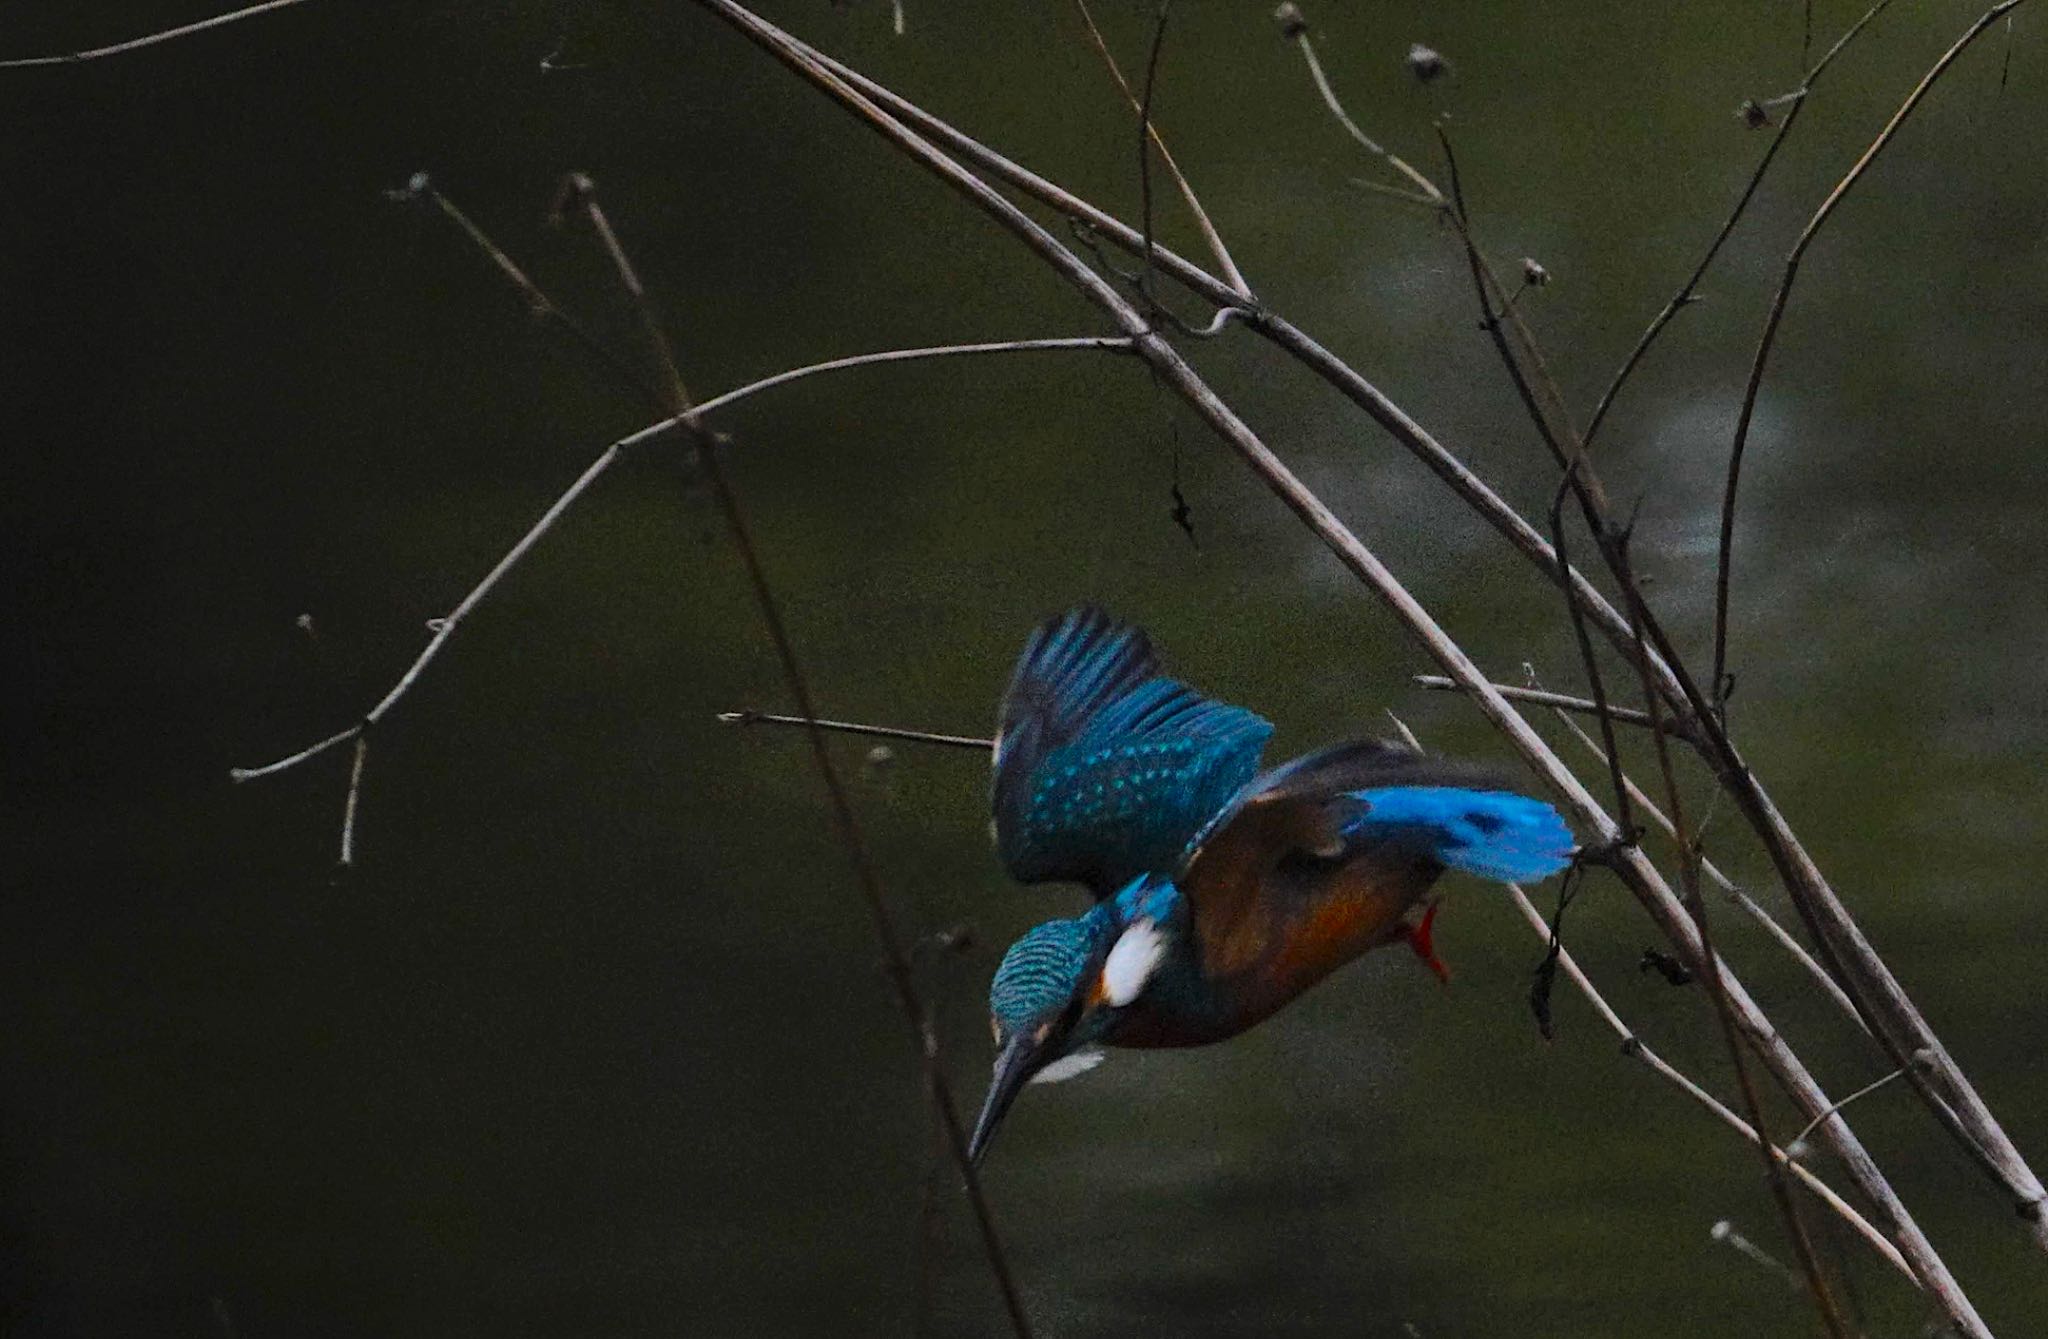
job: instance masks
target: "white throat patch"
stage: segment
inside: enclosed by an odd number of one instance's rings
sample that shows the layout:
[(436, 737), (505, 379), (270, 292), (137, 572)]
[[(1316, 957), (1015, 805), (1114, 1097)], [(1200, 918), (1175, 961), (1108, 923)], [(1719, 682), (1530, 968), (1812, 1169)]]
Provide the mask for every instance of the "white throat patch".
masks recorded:
[(1126, 1007), (1138, 997), (1164, 958), (1167, 945), (1166, 936), (1150, 917), (1134, 921), (1120, 936), (1108, 955), (1102, 970), (1102, 981), (1105, 999), (1113, 1007)]
[(1033, 1084), (1047, 1084), (1065, 1081), (1093, 1069), (1106, 1058), (1105, 1052), (1098, 1050), (1081, 1050), (1056, 1059), (1043, 1067), (1028, 1081)]

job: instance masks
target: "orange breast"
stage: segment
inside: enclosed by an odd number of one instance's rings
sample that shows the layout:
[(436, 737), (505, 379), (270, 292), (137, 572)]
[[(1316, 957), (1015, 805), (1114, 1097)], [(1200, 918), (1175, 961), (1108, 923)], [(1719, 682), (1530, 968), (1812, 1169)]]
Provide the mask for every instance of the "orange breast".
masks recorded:
[(1258, 911), (1243, 920), (1209, 958), (1215, 980), (1233, 994), (1243, 1027), (1264, 1019), (1351, 960), (1399, 935), (1405, 915), (1423, 900), (1441, 868), (1425, 859), (1391, 861), (1370, 855), (1335, 869), (1308, 885), (1284, 885), (1271, 878), (1255, 900)]

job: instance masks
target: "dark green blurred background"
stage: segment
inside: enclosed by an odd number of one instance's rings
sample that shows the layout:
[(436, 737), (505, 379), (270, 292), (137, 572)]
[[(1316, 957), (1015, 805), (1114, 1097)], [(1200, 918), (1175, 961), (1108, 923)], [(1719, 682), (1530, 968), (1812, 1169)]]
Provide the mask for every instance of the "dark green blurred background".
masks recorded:
[[(636, 350), (634, 322), (587, 238), (540, 224), (560, 173), (591, 171), (660, 302), (692, 388), (707, 394), (796, 363), (881, 347), (1107, 329), (1004, 234), (686, 1), (311, 4), (92, 66), (0, 74), (0, 551), (4, 556), (6, 898), (0, 904), (0, 1330), (9, 1335), (908, 1334), (920, 1313), (918, 1205), (930, 1147), (913, 1055), (798, 738), (715, 725), (715, 711), (787, 701), (709, 499), (657, 449), (607, 479), (474, 620), (375, 740), (353, 873), (334, 872), (346, 756), (238, 788), (225, 777), (346, 725), (395, 678), (445, 612), (601, 445), (649, 415), (522, 308), (445, 221), (384, 197), (421, 168), (607, 339)], [(2025, 1151), (2048, 1161), (2041, 977), (2043, 822), (2043, 354), (2048, 345), (2048, 17), (2023, 8), (2002, 90), (2003, 32), (1958, 65), (1811, 254), (1762, 403), (1747, 477), (1734, 650), (1739, 736), (1797, 826)], [(1524, 1003), (1539, 945), (1498, 896), (1465, 886), (1440, 925), (1450, 990), (1395, 953), (1366, 962), (1227, 1048), (1121, 1057), (1087, 1080), (1023, 1100), (987, 1166), (990, 1193), (1043, 1335), (1804, 1335), (1812, 1322), (1791, 1289), (1707, 1236), (1721, 1217), (1783, 1256), (1753, 1153), (1626, 1059), (1576, 997), (1546, 1047)], [(828, 713), (980, 732), (1029, 622), (1084, 597), (1149, 623), (1177, 670), (1276, 719), (1281, 751), (1407, 718), (1434, 747), (1500, 755), (1468, 709), (1405, 686), (1425, 657), (1243, 468), (1128, 362), (1062, 354), (864, 371), (761, 396), (719, 420), (790, 623)], [(1801, 4), (1326, 4), (1310, 11), (1338, 84), (1373, 133), (1431, 167), (1430, 117), (1448, 111), (1485, 242), (1556, 277), (1523, 301), (1581, 413), (1708, 239), (1765, 144), (1733, 111), (1797, 83)], [(1184, 3), (1173, 17), (1156, 112), (1263, 297), (1344, 354), (1526, 508), (1546, 502), (1549, 471), (1481, 333), (1452, 239), (1424, 213), (1355, 186), (1373, 171), (1324, 115), (1262, 3)], [(1977, 5), (1899, 3), (1831, 72), (1727, 257), (1636, 380), (1605, 433), (1617, 496), (1642, 499), (1640, 558), (1667, 618), (1703, 651), (1718, 476), (1748, 356), (1782, 252), (1828, 186)], [(1410, 459), (1322, 386), (1240, 331), (1192, 356), (1495, 673), (1580, 679), (1556, 601)], [(766, 12), (1110, 208), (1136, 211), (1135, 131), (1065, 4), (908, 0), (909, 34), (892, 36), (887, 4), (783, 0)], [(840, 747), (900, 918), (921, 933), (971, 921), (973, 950), (925, 968), (964, 1100), (980, 1095), (986, 976), (1011, 936), (1074, 900), (1008, 889), (985, 841), (981, 761), (906, 747), (882, 770)], [(2048, 1333), (2048, 1261), (1898, 1085), (1858, 1106), (1856, 1123), (2001, 1335)], [(1654, 931), (1614, 883), (1595, 879), (1571, 921), (1572, 944), (1643, 1034), (1725, 1094), (1733, 1088), (1701, 997), (1636, 971)], [(1884, 1072), (1780, 956), (1723, 916), (1734, 960), (1838, 1093)], [(6, 5), (1, 56), (85, 46), (215, 11), (202, 1)], [(956, 1189), (945, 1179), (926, 1321), (936, 1333), (991, 1333), (1001, 1320)], [(1839, 1247), (1873, 1334), (1918, 1335), (1927, 1313), (1854, 1243)], [(1112, 42), (1139, 62), (1150, 5), (1100, 0)], [(1766, 867), (1724, 811), (1710, 849), (1767, 888)], [(1454, 77), (1423, 91), (1400, 66), (1411, 40), (1446, 52)], [(1200, 548), (1169, 521), (1176, 453)], [(1862, 8), (1819, 0), (1817, 44)], [(1183, 215), (1162, 206), (1163, 234), (1196, 255)]]

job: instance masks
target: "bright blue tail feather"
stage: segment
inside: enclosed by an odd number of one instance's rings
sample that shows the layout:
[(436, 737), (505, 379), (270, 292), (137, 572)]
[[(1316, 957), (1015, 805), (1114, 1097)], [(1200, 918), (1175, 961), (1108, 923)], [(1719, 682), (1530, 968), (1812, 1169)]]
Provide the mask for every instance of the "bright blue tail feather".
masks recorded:
[(1451, 787), (1401, 786), (1351, 792), (1369, 808), (1346, 828), (1351, 836), (1368, 836), (1377, 831), (1423, 834), (1433, 857), (1446, 866), (1498, 881), (1533, 882), (1566, 869), (1577, 842), (1555, 809), (1541, 801), (1509, 792)]

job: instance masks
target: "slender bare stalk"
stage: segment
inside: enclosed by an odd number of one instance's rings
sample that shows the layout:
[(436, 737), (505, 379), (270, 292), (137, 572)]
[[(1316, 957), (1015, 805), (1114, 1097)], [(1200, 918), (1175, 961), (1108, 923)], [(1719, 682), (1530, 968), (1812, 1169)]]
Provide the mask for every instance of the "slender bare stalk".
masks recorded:
[[(609, 444), (447, 615), (433, 621), (434, 634), (417, 658), (357, 724), (284, 757), (259, 766), (232, 768), (230, 778), (241, 783), (289, 770), (355, 738), (382, 719), (406, 695), (468, 617), (606, 471), (627, 451), (679, 428), (679, 420), (669, 417), (638, 430)], [(705, 400), (692, 411), (696, 419), (765, 391), (816, 375), (876, 365), (957, 357), (1047, 351), (1130, 352), (1131, 340), (1117, 335), (1020, 340), (896, 349), (845, 357), (782, 371)]]
[[(1593, 441), (1623, 386), (1668, 324), (1682, 310), (1696, 300), (1697, 287), (1739, 223), (1799, 117), (1810, 91), (1835, 58), (1892, 0), (1877, 0), (1833, 45), (1806, 74), (1799, 88), (1788, 98), (1789, 106), (1773, 137), (1733, 207), (1690, 275), (1648, 326), (1598, 401), (1582, 437), (1589, 444)], [(1810, 31), (1811, 10), (1809, 2), (1807, 17)]]
[[(1655, 684), (1642, 631), (1643, 609), (1639, 584), (1633, 576), (1625, 537), (1617, 547), (1619, 577), (1637, 623), (1636, 660), (1647, 710), (1653, 723), (1652, 737), (1677, 847), (1683, 902), (1697, 930), (1707, 971), (1704, 978), (1766, 1170), (1766, 1177), (1781, 1214), (1808, 1289), (1827, 1329), (1839, 1339), (1849, 1339), (1849, 1325), (1829, 1284), (1768, 1128), (1731, 1006), (1721, 958), (1714, 948), (1707, 905), (1700, 888), (1701, 845), (1689, 824), (1668, 741), (1661, 727), (1664, 701)], [(1835, 1117), (1843, 1103), (1812, 1116), (1815, 1125)], [(1611, 732), (1606, 745), (1612, 757), (1614, 747)], [(1619, 760), (1614, 761), (1615, 775), (1620, 777)]]
[[(1453, 185), (1446, 211), (1464, 244), (1488, 331), (1533, 423), (1560, 465), (1588, 526), (1632, 611), (1628, 632), (1603, 626), (1618, 649), (1633, 657), (1646, 639), (1653, 686), (1685, 714), (1689, 737), (1765, 845), (1810, 933), (1876, 1036), (1902, 1067), (1909, 1054), (1930, 1050), (1938, 1060), (1928, 1071), (1907, 1067), (1922, 1100), (1985, 1172), (2011, 1194), (2040, 1246), (2048, 1250), (2048, 1194), (1857, 926), (1761, 787), (1728, 736), (1723, 716), (1725, 617), (1718, 616), (1713, 694), (1703, 693), (1625, 569), (1625, 536), (1609, 527), (1607, 498), (1538, 345), (1473, 236), (1448, 135), (1438, 126)], [(1949, 61), (1999, 16), (2025, 0), (2007, 0), (1988, 13), (1937, 64), (1830, 199), (1838, 200)], [(1726, 496), (1717, 603), (1725, 616), (1726, 562), (1736, 457), (1731, 456), (1730, 492)], [(1555, 560), (1562, 571), (1570, 568), (1559, 551)], [(1836, 43), (1839, 52), (1855, 30)]]
[[(962, 194), (1021, 241), (1128, 333), (1162, 385), (1179, 394), (1347, 567), (1375, 592), (1451, 675), (1466, 684), (1481, 710), (1563, 798), (1571, 812), (1602, 842), (1611, 843), (1620, 833), (1596, 801), (1382, 562), (1271, 451), (1119, 292), (1017, 206), (840, 78), (775, 26), (732, 0), (698, 0)], [(1902, 1253), (1946, 1315), (1969, 1336), (1988, 1334), (1971, 1303), (1839, 1113), (1822, 1127), (1849, 1172), (1878, 1208)], [(1809, 1116), (1826, 1109), (1828, 1098), (1731, 973), (1724, 981), (1744, 1031)], [(1652, 864), (1635, 848), (1616, 848), (1614, 866), (1686, 959), (1699, 964), (1702, 948), (1689, 916)]]
[(224, 26), (300, 4), (304, 0), (267, 0), (238, 10), (117, 42), (110, 45), (60, 54), (0, 60), (0, 69), (14, 69), (79, 63), (122, 54)]
[(368, 744), (367, 734), (357, 733), (346, 794), (339, 852), (339, 865), (346, 867), (353, 865), (356, 822)]
[[(1803, 257), (1828, 220), (1940, 78), (1977, 38), (2026, 0), (2000, 0), (1976, 20), (1925, 73), (1872, 142), (1824, 199), (1796, 240), (1788, 256), (1752, 364), (1731, 445), (1722, 502), (1715, 585), (1713, 677), (1716, 713), (1724, 706), (1731, 560), (1740, 473), (1756, 404), (1770, 356)], [(2037, 1183), (2035, 1202), (2038, 1217), (2040, 1200)]]
[[(1746, 1121), (1649, 1047), (1619, 1016), (1564, 947), (1559, 949), (1559, 965), (1573, 984), (1620, 1039), (1623, 1053), (1637, 1060), (1753, 1144), (1758, 1142), (1757, 1133)], [(1793, 1175), (1908, 1279), (1914, 1279), (1913, 1271), (1896, 1247), (1882, 1233), (1827, 1185), (1775, 1144), (1770, 1151)], [(1510, 899), (1537, 935), (1547, 943), (1549, 936), (1548, 922), (1519, 886), (1507, 885)]]
[[(1707, 695), (1677, 670), (1675, 652), (1652, 620), (1650, 661), (1663, 693), (1684, 707), (1706, 736), (1701, 750), (1763, 843), (1807, 928), (1837, 974), (1853, 985), (1858, 1007), (1898, 1064), (1915, 1048), (1932, 1048), (1938, 1058), (1927, 1083), (1914, 1084), (1929, 1108), (2015, 1202), (2043, 1248), (2048, 1248), (2048, 1223), (2040, 1182), (1867, 939), (1746, 762), (1711, 714)], [(1583, 574), (1560, 564), (1547, 539), (1417, 422), (1359, 372), (1276, 312), (1240, 307), (1246, 324), (1329, 383), (1412, 453), (1551, 581), (1568, 583), (1598, 630), (1620, 650), (1632, 642), (1629, 624)], [(1142, 233), (853, 69), (775, 28), (787, 50), (991, 176), (1133, 254), (1148, 254)], [(1239, 304), (1226, 284), (1165, 247), (1152, 247), (1151, 262), (1194, 292), (1224, 308)]]
[[(1852, 1001), (1832, 975), (1767, 910), (1724, 873), (1712, 860), (1702, 856), (1701, 871), (1721, 888), (1731, 901), (1762, 928), (1805, 970), (1855, 1026), (1867, 1034), (1869, 1029)], [(1667, 835), (1676, 840), (1679, 834), (1675, 824), (1651, 798), (1624, 771), (1623, 776), (1639, 811), (1647, 813)], [(1601, 745), (1563, 710), (1556, 711), (1557, 719), (1591, 753), (1604, 764), (1609, 760)]]
[(971, 749), (987, 752), (993, 751), (994, 741), (990, 738), (965, 736), (870, 724), (769, 713), (748, 709), (718, 713), (720, 723), (742, 726), (765, 724), (813, 727), (825, 731)]
[(430, 180), (426, 172), (415, 173), (403, 191), (394, 193), (396, 199), (425, 199), (458, 228), (512, 286), (533, 315), (556, 326), (608, 369), (621, 383), (659, 405), (660, 393), (644, 381), (642, 374), (542, 291), (511, 257)]
[(972, 1159), (941, 1057), (937, 1037), (849, 797), (817, 721), (812, 696), (737, 494), (724, 472), (714, 435), (700, 424), (663, 327), (634, 266), (597, 199), (591, 179), (576, 173), (566, 181), (574, 206), (589, 220), (637, 309), (663, 371), (669, 410), (695, 445), (698, 464), (721, 508), (791, 695), (806, 721), (813, 759), (828, 797), (835, 827), (852, 866), (884, 955), (885, 967), (921, 1059), (927, 1088), (967, 1195), (1012, 1331), (1021, 1339), (1030, 1339), (1031, 1327)]
[(1822, 1113), (1802, 1128), (1790, 1141), (1790, 1145), (1797, 1145), (1818, 1123), (1863, 1097), (1880, 1089), (1906, 1073), (1906, 1067), (1901, 1067), (1858, 1089), (1834, 1103), (1827, 1111)]
[[(1508, 700), (1555, 708), (1561, 711), (1598, 715), (1599, 704), (1589, 699), (1552, 691), (1495, 682), (1493, 688)], [(1446, 677), (1437, 675), (1412, 675), (1409, 681), (1420, 687), (1434, 691), (1463, 692), (1463, 686)], [(1611, 705), (1608, 709), (1613, 721), (1647, 728), (1651, 723), (1648, 713), (1635, 709)], [(1682, 734), (1682, 726), (1668, 719), (1663, 722), (1664, 730)]]
[(1292, 40), (1301, 52), (1310, 77), (1328, 109), (1351, 138), (1367, 151), (1413, 184), (1420, 195), (1434, 206), (1445, 204), (1444, 194), (1430, 180), (1399, 156), (1389, 151), (1360, 127), (1347, 112), (1328, 78), (1309, 35), (1308, 25), (1297, 5), (1289, 3), (1282, 6), (1276, 15), (1282, 26), (1283, 35)]
[(1092, 45), (1134, 113), (1138, 114), (1149, 138), (1187, 206), (1224, 279), (1238, 296), (1251, 300), (1252, 291), (1208, 213), (1168, 147), (1156, 124), (1126, 78), (1097, 25), (1087, 0), (1073, 0)]

